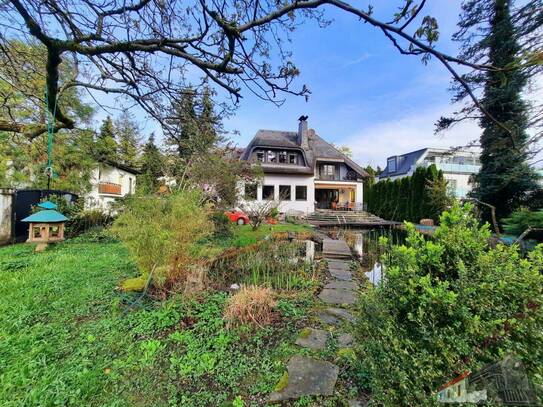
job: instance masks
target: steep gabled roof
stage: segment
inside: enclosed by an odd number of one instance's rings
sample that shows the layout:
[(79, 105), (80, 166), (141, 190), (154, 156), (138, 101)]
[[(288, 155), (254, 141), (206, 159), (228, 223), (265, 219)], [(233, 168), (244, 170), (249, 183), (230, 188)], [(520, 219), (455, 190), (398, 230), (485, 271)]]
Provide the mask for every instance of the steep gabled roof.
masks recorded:
[(344, 162), (363, 177), (369, 176), (365, 170), (352, 160), (312, 131), (308, 132), (309, 145), (309, 149), (302, 148), (298, 143), (298, 133), (290, 131), (259, 130), (246, 148), (241, 157), (242, 160), (249, 160), (252, 152), (255, 148), (281, 148), (298, 150), (303, 153), (307, 167), (297, 166), (266, 165), (262, 165), (264, 170), (269, 172), (288, 173), (313, 174), (316, 160), (340, 160)]
[(397, 158), (396, 165), (396, 171), (390, 173), (388, 166), (388, 158), (393, 158), (393, 156), (387, 158), (387, 165), (383, 171), (379, 174), (379, 178), (383, 178), (407, 174), (410, 170), (425, 153), (429, 149), (425, 148), (418, 150), (400, 155), (394, 156)]
[(310, 146), (313, 140), (312, 147), (314, 155), (316, 160), (330, 159), (334, 159), (343, 160), (345, 163), (362, 176), (365, 177), (370, 176), (367, 172), (349, 157), (339, 151), (339, 150), (316, 134), (309, 136)]

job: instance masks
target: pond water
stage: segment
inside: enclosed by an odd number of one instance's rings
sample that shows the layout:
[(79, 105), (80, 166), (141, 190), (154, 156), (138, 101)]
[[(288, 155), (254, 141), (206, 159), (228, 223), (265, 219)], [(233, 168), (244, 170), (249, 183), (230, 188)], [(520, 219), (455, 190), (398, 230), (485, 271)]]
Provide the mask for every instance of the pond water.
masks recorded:
[(324, 231), (333, 237), (344, 238), (353, 251), (358, 257), (363, 267), (368, 269), (373, 267), (375, 263), (379, 261), (379, 259), (383, 253), (384, 249), (379, 243), (380, 237), (387, 237), (390, 243), (395, 244), (402, 244), (405, 242), (406, 234), (405, 230), (392, 228), (357, 229), (353, 228), (346, 229), (338, 228), (324, 229)]

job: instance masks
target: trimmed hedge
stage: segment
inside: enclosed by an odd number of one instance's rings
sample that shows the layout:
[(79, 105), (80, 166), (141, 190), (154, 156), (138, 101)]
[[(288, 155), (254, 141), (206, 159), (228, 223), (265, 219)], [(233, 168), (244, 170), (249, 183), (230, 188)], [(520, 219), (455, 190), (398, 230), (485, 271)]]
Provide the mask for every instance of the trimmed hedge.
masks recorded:
[(412, 176), (400, 178), (392, 181), (388, 179), (377, 183), (372, 186), (366, 188), (368, 211), (385, 219), (418, 223), (422, 218), (430, 218), (437, 222), (441, 213), (446, 210), (450, 199), (447, 194), (445, 181), (442, 172), (438, 170), (434, 164), (426, 168), (418, 167)]

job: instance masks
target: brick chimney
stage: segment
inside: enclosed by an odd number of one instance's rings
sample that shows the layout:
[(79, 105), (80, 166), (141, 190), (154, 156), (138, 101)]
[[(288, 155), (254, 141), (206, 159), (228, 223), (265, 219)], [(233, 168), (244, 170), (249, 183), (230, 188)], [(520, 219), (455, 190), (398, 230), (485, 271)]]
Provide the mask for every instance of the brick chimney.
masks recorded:
[(299, 121), (298, 134), (297, 141), (301, 148), (306, 150), (309, 149), (308, 134), (308, 123), (307, 121), (308, 117), (307, 115), (303, 115), (299, 117)]

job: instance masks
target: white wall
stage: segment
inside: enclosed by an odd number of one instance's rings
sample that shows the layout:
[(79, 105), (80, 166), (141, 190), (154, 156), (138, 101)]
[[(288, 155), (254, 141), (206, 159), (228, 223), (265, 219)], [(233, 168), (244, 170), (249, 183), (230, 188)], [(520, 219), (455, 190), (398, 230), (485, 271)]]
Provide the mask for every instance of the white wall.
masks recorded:
[[(91, 189), (85, 196), (85, 208), (90, 209), (95, 208), (105, 210), (109, 210), (112, 203), (119, 198), (135, 192), (136, 184), (136, 175), (122, 169), (104, 164), (101, 164), (92, 170), (90, 178)], [(99, 194), (99, 182), (108, 182), (121, 185), (121, 195), (115, 195)], [(132, 183), (132, 187), (130, 192), (130, 183)]]
[(444, 177), (451, 185), (451, 181), (456, 182), (456, 187), (454, 193), (457, 198), (462, 198), (466, 197), (467, 193), (472, 190), (472, 186), (469, 182), (471, 174), (444, 173)]
[[(312, 176), (281, 174), (266, 174), (263, 179), (262, 184), (257, 187), (257, 202), (262, 200), (262, 185), (275, 185), (275, 201), (279, 200), (279, 185), (287, 185), (291, 186), (291, 200), (285, 200), (281, 201), (278, 209), (281, 212), (287, 213), (293, 211), (302, 212), (306, 214), (314, 212), (314, 203), (315, 199), (314, 186), (314, 177)], [(303, 201), (299, 201), (295, 200), (295, 186), (307, 186), (307, 200)], [(250, 201), (248, 202), (243, 199), (243, 195), (241, 192), (240, 197), (240, 204), (250, 204)], [(244, 191), (243, 190), (242, 184), (240, 184), (240, 192)]]
[(11, 242), (12, 238), (12, 211), (13, 197), (14, 193), (12, 189), (0, 189), (0, 245), (7, 244)]

